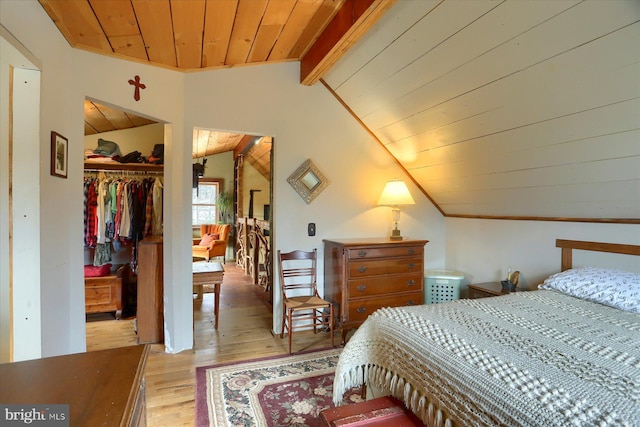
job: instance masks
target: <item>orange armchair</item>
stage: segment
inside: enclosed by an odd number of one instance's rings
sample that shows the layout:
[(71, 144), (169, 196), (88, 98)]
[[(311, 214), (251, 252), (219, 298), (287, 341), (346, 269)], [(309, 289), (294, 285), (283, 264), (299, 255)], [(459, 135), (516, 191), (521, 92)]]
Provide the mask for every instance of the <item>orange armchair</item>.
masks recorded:
[(205, 258), (208, 263), (211, 257), (219, 256), (223, 256), (223, 263), (226, 262), (226, 250), (231, 225), (227, 224), (203, 224), (201, 227), (201, 237), (198, 239), (193, 239), (192, 254), (193, 258)]

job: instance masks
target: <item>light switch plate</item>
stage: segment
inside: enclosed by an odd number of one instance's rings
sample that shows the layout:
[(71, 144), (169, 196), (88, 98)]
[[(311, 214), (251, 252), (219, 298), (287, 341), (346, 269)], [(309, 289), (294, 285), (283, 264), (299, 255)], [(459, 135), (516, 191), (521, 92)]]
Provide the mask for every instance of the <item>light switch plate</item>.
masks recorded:
[(308, 226), (308, 236), (315, 236), (316, 232), (316, 224), (314, 223), (309, 223)]

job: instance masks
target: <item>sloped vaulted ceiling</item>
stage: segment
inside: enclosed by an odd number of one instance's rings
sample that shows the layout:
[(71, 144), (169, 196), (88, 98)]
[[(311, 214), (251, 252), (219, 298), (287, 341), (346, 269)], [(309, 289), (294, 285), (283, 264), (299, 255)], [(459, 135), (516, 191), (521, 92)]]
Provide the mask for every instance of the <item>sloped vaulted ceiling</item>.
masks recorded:
[[(341, 1), (269, 0), (181, 1), (171, 0), (81, 0), (65, 1), (39, 0), (72, 46), (152, 63), (186, 69), (220, 67), (288, 60), (301, 61), (301, 81), (307, 84), (320, 80), (396, 159), (413, 180), (446, 216), (640, 223), (640, 4), (637, 0), (564, 0), (560, 1), (444, 0), (347, 0)], [(165, 32), (143, 33), (152, 19), (165, 19)], [(225, 50), (225, 59), (211, 63), (212, 48)], [(88, 34), (102, 44), (88, 47)], [(72, 31), (81, 23), (88, 26), (83, 31)], [(275, 49), (287, 40), (289, 49)], [(264, 50), (267, 39), (273, 48)], [(173, 56), (176, 64), (164, 63)]]
[(447, 216), (518, 217), (541, 219), (620, 219), (638, 223), (640, 216), (640, 2), (630, 1), (432, 1), (399, 1), (324, 78), (327, 84), (391, 153)]

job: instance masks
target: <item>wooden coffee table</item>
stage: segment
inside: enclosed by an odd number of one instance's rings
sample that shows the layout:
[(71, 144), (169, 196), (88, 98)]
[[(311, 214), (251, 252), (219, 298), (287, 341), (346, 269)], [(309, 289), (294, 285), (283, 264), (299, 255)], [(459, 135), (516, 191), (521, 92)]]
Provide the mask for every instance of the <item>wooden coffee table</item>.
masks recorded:
[(220, 289), (223, 280), (224, 268), (222, 264), (218, 262), (194, 262), (192, 270), (193, 272), (193, 292), (198, 294), (197, 299), (202, 299), (203, 295), (203, 285), (214, 285), (214, 303), (215, 329), (219, 328), (218, 327), (219, 309)]

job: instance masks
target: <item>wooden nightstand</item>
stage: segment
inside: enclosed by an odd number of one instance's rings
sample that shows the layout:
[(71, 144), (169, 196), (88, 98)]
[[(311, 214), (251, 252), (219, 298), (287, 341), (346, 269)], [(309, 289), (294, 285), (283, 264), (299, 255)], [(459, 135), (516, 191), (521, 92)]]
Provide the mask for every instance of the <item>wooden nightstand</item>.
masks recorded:
[(468, 286), (468, 298), (473, 299), (489, 297), (505, 295), (510, 293), (502, 288), (501, 282), (486, 282), (482, 283), (472, 284)]

